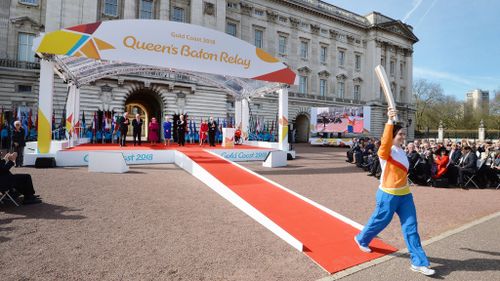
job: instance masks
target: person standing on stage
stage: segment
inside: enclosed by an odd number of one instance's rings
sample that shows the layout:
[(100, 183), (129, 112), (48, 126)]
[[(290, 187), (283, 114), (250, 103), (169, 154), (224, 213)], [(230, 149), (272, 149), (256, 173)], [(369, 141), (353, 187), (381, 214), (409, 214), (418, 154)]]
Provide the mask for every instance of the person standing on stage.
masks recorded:
[(23, 164), (24, 148), (26, 144), (25, 141), (25, 131), (23, 127), (21, 126), (21, 122), (19, 121), (15, 121), (14, 124), (14, 128), (12, 138), (12, 143), (13, 151), (17, 153), (17, 155), (15, 163), (15, 167), (21, 167)]
[(130, 122), (128, 118), (128, 112), (126, 112), (122, 115), (124, 116), (120, 116), (117, 121), (120, 134), (119, 143), (121, 147), (126, 146), (126, 139), (128, 131), (128, 127), (130, 123)]
[(179, 147), (180, 146), (184, 146), (185, 144), (185, 143), (186, 123), (184, 119), (184, 115), (180, 114), (179, 119), (177, 122), (178, 142)]
[(140, 147), (141, 145), (141, 138), (142, 132), (143, 120), (141, 119), (139, 114), (136, 114), (135, 118), (132, 122), (133, 132), (133, 145), (136, 146), (136, 140), (138, 144)]
[(429, 268), (430, 264), (421, 244), (420, 237), (418, 233), (416, 211), (413, 198), (409, 188), (407, 175), (409, 166), (408, 159), (402, 147), (406, 137), (403, 126), (394, 123), (398, 111), (390, 107), (387, 114), (389, 118), (384, 130), (378, 154), (382, 169), (382, 173), (379, 188), (376, 195), (376, 207), (370, 219), (363, 229), (354, 239), (361, 251), (368, 252), (372, 251), (369, 247), (370, 242), (390, 223), (395, 212), (399, 216), (406, 245), (410, 254), (411, 262), (411, 270), (427, 275), (431, 275), (435, 274), (435, 270)]
[(148, 128), (149, 130), (148, 135), (151, 145), (152, 145), (156, 144), (159, 140), (159, 124), (156, 119), (154, 116), (151, 121)]
[(201, 124), (200, 127), (200, 146), (202, 146), (205, 142), (206, 144), (207, 132), (209, 131), (209, 127), (207, 122), (206, 119), (203, 119)]
[(170, 118), (167, 116), (165, 116), (165, 120), (163, 123), (163, 130), (164, 140), (164, 144), (166, 147), (168, 142), (168, 146), (170, 146), (170, 142), (172, 135), (172, 123), (170, 122)]
[(208, 127), (209, 127), (208, 131), (209, 139), (209, 145), (215, 147), (215, 136), (217, 129), (217, 124), (214, 120), (212, 116), (210, 116), (209, 119)]

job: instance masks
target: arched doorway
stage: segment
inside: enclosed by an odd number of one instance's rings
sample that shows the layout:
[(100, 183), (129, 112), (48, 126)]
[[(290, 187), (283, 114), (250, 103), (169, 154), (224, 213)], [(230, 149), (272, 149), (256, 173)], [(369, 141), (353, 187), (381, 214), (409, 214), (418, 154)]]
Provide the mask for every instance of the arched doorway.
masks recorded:
[(296, 142), (299, 143), (307, 143), (309, 139), (309, 132), (310, 122), (309, 117), (305, 114), (301, 114), (297, 115), (296, 120), (295, 118), (296, 136)]
[[(153, 90), (141, 88), (133, 91), (127, 98), (125, 102), (125, 110), (128, 112), (131, 119), (136, 117), (134, 116), (138, 113), (143, 121), (142, 135), (143, 139), (147, 139), (148, 135), (148, 124), (154, 116), (161, 124), (162, 110), (162, 105), (159, 94)], [(128, 136), (132, 138), (132, 130), (128, 130)]]

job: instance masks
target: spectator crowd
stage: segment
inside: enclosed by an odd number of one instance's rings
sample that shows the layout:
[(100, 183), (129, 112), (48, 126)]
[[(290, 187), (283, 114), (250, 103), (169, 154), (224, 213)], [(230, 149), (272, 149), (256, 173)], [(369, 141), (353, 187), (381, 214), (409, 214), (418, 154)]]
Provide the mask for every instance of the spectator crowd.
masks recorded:
[[(423, 140), (416, 140), (404, 146), (410, 165), (408, 176), (410, 183), (438, 187), (459, 187), (465, 189), (470, 187), (483, 188), (500, 188), (500, 141), (492, 142), (474, 143), (464, 140), (458, 142), (446, 141), (442, 143)], [(377, 152), (381, 142), (373, 138), (361, 138), (353, 139), (353, 143), (347, 153), (347, 161), (369, 172), (368, 175), (380, 178), (382, 171)]]

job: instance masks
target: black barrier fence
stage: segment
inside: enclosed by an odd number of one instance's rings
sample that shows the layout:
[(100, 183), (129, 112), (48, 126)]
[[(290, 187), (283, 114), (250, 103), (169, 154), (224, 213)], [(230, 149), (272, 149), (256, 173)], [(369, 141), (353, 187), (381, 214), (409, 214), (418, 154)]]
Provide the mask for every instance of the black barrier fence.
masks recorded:
[[(478, 130), (444, 130), (444, 139), (478, 139)], [(415, 139), (438, 139), (438, 130), (429, 130), (427, 131), (415, 131)], [(493, 129), (487, 130), (486, 128), (485, 133), (485, 141), (492, 140), (496, 140), (500, 139), (500, 130)]]

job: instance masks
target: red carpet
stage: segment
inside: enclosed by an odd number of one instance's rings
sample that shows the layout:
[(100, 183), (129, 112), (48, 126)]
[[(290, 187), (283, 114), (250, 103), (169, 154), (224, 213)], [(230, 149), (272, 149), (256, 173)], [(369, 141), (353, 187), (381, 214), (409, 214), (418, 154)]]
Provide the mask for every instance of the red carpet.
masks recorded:
[(369, 254), (360, 251), (352, 238), (360, 231), (350, 225), (328, 214), (291, 194), (236, 166), (227, 161), (200, 150), (185, 149), (178, 149), (197, 163), (246, 201), (294, 237), (303, 243), (305, 254), (331, 274), (345, 269), (391, 253), (398, 250), (376, 239), (370, 245), (374, 252)]
[[(87, 151), (106, 150), (110, 151), (119, 150), (182, 150), (189, 149), (200, 150), (200, 148), (207, 149), (232, 149), (230, 148), (224, 148), (219, 145), (215, 147), (210, 147), (207, 145), (200, 147), (199, 144), (188, 144), (184, 147), (180, 147), (175, 143), (171, 143), (170, 146), (165, 146), (161, 144), (152, 145), (143, 143), (141, 146), (133, 146), (133, 144), (127, 143), (126, 147), (121, 147), (117, 144), (84, 144), (73, 147), (65, 150), (78, 151)], [(269, 150), (266, 148), (262, 148), (253, 146), (245, 145), (236, 145), (234, 149), (250, 149)]]

